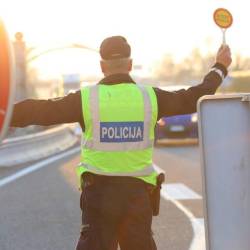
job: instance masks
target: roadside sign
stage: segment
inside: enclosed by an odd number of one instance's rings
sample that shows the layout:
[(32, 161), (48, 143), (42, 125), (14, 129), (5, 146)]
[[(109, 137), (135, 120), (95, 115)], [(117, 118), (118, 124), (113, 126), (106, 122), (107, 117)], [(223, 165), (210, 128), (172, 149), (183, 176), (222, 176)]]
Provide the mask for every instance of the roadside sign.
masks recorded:
[(223, 44), (226, 44), (225, 33), (227, 28), (228, 28), (232, 25), (233, 21), (233, 17), (231, 13), (226, 9), (222, 8), (217, 8), (219, 9), (216, 9), (213, 15), (214, 20), (217, 26), (218, 26), (222, 29), (223, 39)]
[(232, 15), (228, 10), (223, 8), (218, 8), (220, 9), (216, 9), (214, 13), (214, 20), (217, 25), (221, 28), (228, 28), (232, 25), (233, 21), (233, 19)]
[(250, 95), (238, 94), (231, 95), (206, 96), (200, 99), (198, 105), (199, 123), (200, 149), (202, 157), (203, 190), (205, 223), (206, 229), (206, 250), (249, 250), (250, 242), (250, 228), (249, 224), (250, 220)]
[(14, 94), (14, 63), (12, 49), (11, 44), (9, 40), (7, 32), (3, 22), (0, 18), (0, 143), (8, 129), (9, 123), (11, 118)]

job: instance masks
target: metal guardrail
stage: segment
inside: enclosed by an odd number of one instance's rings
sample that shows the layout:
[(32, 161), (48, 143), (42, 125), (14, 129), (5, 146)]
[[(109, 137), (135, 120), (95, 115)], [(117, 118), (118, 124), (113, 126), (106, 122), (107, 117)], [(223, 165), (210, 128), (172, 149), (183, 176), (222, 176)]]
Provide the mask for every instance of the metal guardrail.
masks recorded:
[(4, 140), (0, 145), (0, 167), (9, 167), (20, 164), (26, 163), (32, 161), (38, 160), (42, 158), (47, 157), (60, 152), (67, 149), (71, 147), (78, 142), (78, 138), (70, 127), (63, 124), (62, 126), (54, 128), (41, 132), (37, 133)]

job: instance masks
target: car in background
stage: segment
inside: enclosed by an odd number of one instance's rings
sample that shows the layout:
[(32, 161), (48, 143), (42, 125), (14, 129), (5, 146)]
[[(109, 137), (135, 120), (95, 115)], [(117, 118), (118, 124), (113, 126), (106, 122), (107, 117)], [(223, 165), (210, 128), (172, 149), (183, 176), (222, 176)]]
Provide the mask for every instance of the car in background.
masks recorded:
[[(165, 139), (172, 139), (172, 138), (176, 139), (197, 138), (198, 138), (198, 118), (197, 113), (194, 113), (190, 114), (179, 115), (175, 116), (163, 117), (157, 122), (156, 129), (156, 144), (158, 140)], [(173, 92), (182, 89), (187, 89), (191, 86), (185, 85), (169, 85), (171, 86), (160, 87), (158, 88), (168, 91)]]

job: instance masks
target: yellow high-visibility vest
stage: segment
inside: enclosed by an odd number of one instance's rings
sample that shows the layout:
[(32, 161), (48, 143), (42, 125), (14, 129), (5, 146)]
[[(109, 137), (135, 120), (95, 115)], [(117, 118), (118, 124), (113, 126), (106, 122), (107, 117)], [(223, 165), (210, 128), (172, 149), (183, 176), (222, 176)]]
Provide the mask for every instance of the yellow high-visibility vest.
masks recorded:
[(154, 131), (157, 120), (158, 108), (156, 96), (153, 87), (128, 83), (120, 83), (122, 84), (108, 85), (102, 84), (81, 88), (82, 106), (85, 128), (83, 135), (81, 161), (77, 170), (78, 176), (87, 171), (95, 174), (111, 176), (130, 176), (139, 178), (150, 184), (156, 185), (156, 180), (157, 174), (154, 169), (152, 161), (154, 138)]

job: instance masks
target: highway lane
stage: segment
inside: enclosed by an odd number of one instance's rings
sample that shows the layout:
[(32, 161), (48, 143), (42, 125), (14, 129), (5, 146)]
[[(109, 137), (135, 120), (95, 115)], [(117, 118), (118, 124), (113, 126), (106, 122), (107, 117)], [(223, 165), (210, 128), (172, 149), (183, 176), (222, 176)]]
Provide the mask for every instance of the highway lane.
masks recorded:
[[(154, 162), (163, 169), (165, 170), (166, 174), (166, 180), (168, 184), (173, 183), (181, 183), (198, 194), (202, 196), (202, 178), (200, 158), (199, 150), (198, 146), (184, 146), (178, 145), (180, 146), (166, 147), (161, 147), (157, 148), (154, 152)], [(184, 205), (190, 208), (197, 218), (203, 218), (203, 207), (202, 199), (184, 199), (180, 202)]]
[[(166, 172), (166, 180), (167, 184), (163, 190), (164, 192), (162, 196), (166, 198), (165, 191), (167, 194), (168, 201), (176, 205), (176, 209), (181, 210), (186, 216), (191, 224), (192, 240), (183, 248), (164, 248), (167, 249), (177, 249), (200, 250), (205, 249), (205, 239), (204, 226), (203, 211), (202, 188), (202, 183), (200, 161), (199, 149), (197, 145), (187, 145), (183, 146), (179, 145), (164, 147), (158, 147), (154, 152), (154, 162)], [(178, 223), (175, 229), (175, 232), (182, 231), (183, 224)], [(185, 234), (181, 234), (181, 241), (185, 239)]]
[[(6, 250), (23, 249), (27, 250), (74, 249), (79, 233), (80, 223), (79, 194), (76, 183), (75, 167), (79, 160), (78, 153), (54, 162), (0, 188), (0, 250)], [(189, 211), (198, 219), (202, 219), (202, 200), (188, 197), (175, 197), (176, 193), (176, 188), (181, 191), (179, 183), (191, 190), (195, 191), (195, 194), (201, 194), (201, 182), (200, 173), (199, 154), (197, 146), (186, 147), (160, 147), (155, 149), (154, 158), (155, 163), (167, 172), (167, 189), (174, 192), (167, 192), (171, 200), (167, 201), (162, 197), (161, 204), (161, 211), (159, 217), (154, 218), (153, 229), (155, 237), (159, 250), (189, 250), (194, 238), (195, 233), (190, 218), (178, 206), (179, 204)], [(6, 178), (6, 172), (2, 176), (0, 168), (0, 179)], [(184, 188), (182, 195), (188, 194)]]

